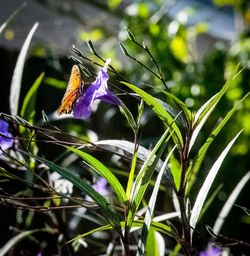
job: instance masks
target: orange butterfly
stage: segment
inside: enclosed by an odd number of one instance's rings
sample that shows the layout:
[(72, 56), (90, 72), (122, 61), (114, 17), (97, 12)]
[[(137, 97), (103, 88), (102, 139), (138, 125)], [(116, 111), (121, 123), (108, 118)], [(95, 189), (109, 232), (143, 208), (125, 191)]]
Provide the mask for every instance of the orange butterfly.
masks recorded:
[(77, 99), (78, 98), (83, 85), (83, 82), (81, 78), (81, 74), (79, 66), (75, 65), (73, 65), (67, 88), (63, 98), (60, 106), (57, 111), (58, 116), (59, 115), (64, 114), (62, 113), (68, 114), (72, 112), (72, 109)]

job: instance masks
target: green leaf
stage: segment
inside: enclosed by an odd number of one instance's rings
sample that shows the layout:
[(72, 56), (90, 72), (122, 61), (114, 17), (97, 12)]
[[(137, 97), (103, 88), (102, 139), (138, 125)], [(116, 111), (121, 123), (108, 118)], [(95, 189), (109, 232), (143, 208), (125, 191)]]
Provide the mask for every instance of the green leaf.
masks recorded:
[(213, 227), (213, 232), (217, 235), (218, 235), (224, 223), (226, 218), (228, 215), (238, 196), (243, 188), (250, 179), (250, 171), (248, 171), (242, 178), (230, 195), (224, 204), (223, 208), (222, 209), (219, 214), (218, 218), (217, 218), (215, 223)]
[(190, 225), (192, 228), (192, 233), (194, 232), (193, 231), (196, 226), (197, 221), (201, 212), (208, 193), (211, 186), (219, 170), (224, 159), (227, 155), (229, 151), (240, 134), (241, 130), (231, 141), (223, 151), (221, 154), (215, 162), (209, 172), (197, 196), (192, 210), (191, 213), (190, 221)]
[(216, 197), (221, 190), (223, 186), (221, 183), (215, 190), (212, 194), (207, 200), (203, 207), (198, 219), (198, 223), (202, 218), (203, 216), (206, 212), (210, 205), (212, 205), (213, 202)]
[(91, 230), (83, 234), (77, 236), (69, 241), (67, 241), (67, 245), (69, 243), (71, 243), (82, 238), (90, 235), (96, 232), (98, 232), (108, 230), (110, 230), (114, 228), (110, 225), (105, 225), (100, 227), (99, 227)]
[[(115, 153), (119, 150), (119, 155), (123, 156), (125, 158), (132, 158), (134, 153), (135, 144), (129, 141), (123, 140), (102, 140), (94, 143), (94, 145), (101, 149), (107, 150), (111, 152)], [(139, 144), (137, 147), (138, 154), (137, 159), (137, 164), (141, 164), (145, 162), (152, 152)], [(174, 179), (173, 178), (168, 168), (166, 168), (164, 175), (168, 180), (172, 181)], [(159, 172), (163, 164), (163, 162), (160, 158), (156, 166), (156, 170)], [(83, 148), (84, 147), (90, 148), (93, 147), (93, 144), (84, 144)]]
[(195, 178), (205, 156), (211, 144), (214, 140), (215, 138), (226, 124), (234, 113), (238, 108), (238, 107), (250, 94), (250, 93), (248, 93), (231, 109), (223, 119), (213, 130), (209, 136), (206, 141), (199, 150), (193, 162), (189, 167), (187, 173), (189, 175), (190, 175), (188, 186), (187, 193), (189, 192), (195, 180)]
[(156, 235), (156, 231), (155, 231), (152, 229), (150, 229), (148, 234), (146, 246), (146, 253), (148, 254), (142, 254), (145, 255), (157, 256), (159, 255), (158, 244), (157, 246)]
[(168, 162), (170, 157), (173, 152), (175, 148), (175, 146), (168, 155), (157, 177), (153, 191), (148, 204), (144, 220), (143, 228), (142, 229), (141, 236), (138, 243), (138, 247), (137, 254), (138, 256), (143, 255), (145, 255), (145, 248), (149, 230), (150, 230), (150, 226), (153, 218), (154, 211), (158, 193), (160, 186), (161, 180)]
[(115, 227), (118, 232), (120, 232), (120, 227), (119, 218), (117, 214), (113, 208), (107, 200), (100, 194), (87, 183), (87, 182), (73, 174), (74, 172), (63, 168), (57, 165), (52, 162), (36, 156), (33, 156), (35, 159), (43, 163), (49, 167), (54, 171), (58, 173), (64, 178), (69, 181), (76, 187), (91, 198), (100, 208), (104, 215), (112, 226)]
[(122, 186), (118, 180), (112, 172), (104, 165), (98, 160), (89, 154), (77, 149), (71, 147), (65, 146), (65, 147), (79, 156), (91, 166), (100, 176), (104, 177), (111, 186), (121, 203), (123, 204), (128, 201), (126, 194)]
[[(152, 151), (150, 155), (143, 165), (138, 174), (134, 183), (133, 189), (131, 193), (132, 197), (130, 201), (131, 201), (131, 207), (129, 210), (127, 221), (127, 227), (131, 227), (135, 215), (137, 210), (138, 209), (144, 195), (152, 176), (155, 169), (156, 165), (164, 150), (171, 135), (166, 139), (169, 130), (166, 130)], [(155, 153), (159, 150), (157, 154)]]
[[(172, 237), (177, 238), (173, 232), (172, 234), (172, 228), (167, 225), (153, 221), (152, 224), (152, 229)], [(113, 228), (111, 225), (105, 225), (91, 230), (83, 234), (79, 235), (71, 240), (66, 243), (70, 243), (82, 238), (90, 235), (96, 232), (97, 232), (114, 229)], [(136, 220), (133, 222), (133, 226), (134, 228), (138, 227), (141, 228), (143, 225), (143, 221), (141, 220)], [(123, 220), (120, 224), (121, 227), (124, 228), (126, 224)]]
[(22, 47), (18, 57), (17, 61), (12, 78), (10, 90), (9, 105), (10, 103), (10, 111), (12, 115), (17, 115), (18, 113), (19, 97), (21, 88), (22, 76), (24, 65), (25, 60), (28, 50), (31, 40), (38, 26), (38, 22), (37, 24), (36, 22), (30, 31)]
[(126, 105), (122, 103), (119, 107), (120, 112), (124, 115), (129, 124), (133, 131), (136, 131), (137, 127), (137, 126), (132, 114), (126, 106)]
[(52, 77), (45, 77), (44, 82), (46, 84), (53, 87), (59, 89), (63, 89), (64, 91), (67, 85), (67, 83), (66, 82)]
[[(175, 239), (178, 238), (171, 228), (171, 227), (165, 224), (153, 221), (151, 224), (151, 228), (154, 229), (154, 230), (162, 233), (175, 238)], [(132, 224), (132, 227), (135, 228), (137, 227), (141, 228), (143, 225), (143, 220), (134, 220)], [(125, 222), (121, 222), (121, 226), (124, 227), (125, 227)]]
[(175, 183), (176, 190), (179, 190), (180, 186), (181, 176), (181, 171), (180, 171), (181, 169), (180, 162), (176, 159), (174, 155), (171, 155), (170, 160), (170, 170), (174, 180), (174, 185)]
[(219, 92), (210, 99), (204, 104), (202, 106), (197, 112), (195, 115), (194, 120), (194, 125), (195, 129), (194, 130), (190, 141), (189, 150), (190, 151), (202, 127), (205, 123), (208, 118), (215, 108), (218, 103), (222, 97), (226, 92), (231, 84), (232, 84), (238, 73), (239, 65), (237, 65), (232, 73), (224, 85)]
[(162, 91), (164, 90), (160, 91), (165, 94), (165, 95), (173, 100), (178, 107), (182, 110), (185, 115), (187, 121), (190, 122), (192, 119), (192, 113), (188, 108), (184, 102), (183, 102), (177, 97), (171, 93), (167, 91)]
[(127, 86), (141, 96), (142, 98), (146, 103), (146, 104), (150, 106), (155, 113), (164, 123), (170, 130), (171, 131), (173, 131), (173, 139), (175, 143), (179, 149), (183, 147), (183, 139), (180, 130), (171, 114), (167, 112), (163, 105), (160, 103), (158, 99), (152, 96), (136, 86), (126, 82), (122, 82), (123, 84)]
[(44, 73), (41, 73), (40, 75), (33, 84), (26, 95), (24, 99), (23, 104), (21, 110), (21, 117), (22, 117), (26, 120), (32, 124), (34, 124), (35, 111), (35, 107), (37, 92), (40, 85), (43, 79), (44, 75)]

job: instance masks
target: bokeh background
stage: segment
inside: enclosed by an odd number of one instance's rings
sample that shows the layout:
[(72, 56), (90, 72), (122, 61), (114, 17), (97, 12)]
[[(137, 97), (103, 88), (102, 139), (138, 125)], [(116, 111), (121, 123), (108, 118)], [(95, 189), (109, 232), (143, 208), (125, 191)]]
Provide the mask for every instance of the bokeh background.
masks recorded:
[[(72, 45), (74, 45), (90, 58), (95, 59), (85, 41), (90, 39), (98, 52), (103, 58), (111, 57), (113, 66), (131, 82), (155, 95), (162, 89), (161, 83), (155, 77), (122, 53), (119, 43), (123, 44), (131, 55), (151, 68), (152, 63), (144, 51), (135, 46), (128, 38), (126, 29), (129, 29), (137, 41), (146, 43), (156, 60), (172, 93), (180, 97), (194, 112), (222, 87), (230, 73), (239, 62), (243, 70), (226, 94), (204, 129), (197, 143), (197, 149), (204, 140), (218, 120), (225, 115), (234, 104), (250, 90), (250, 5), (248, 0), (235, 1), (225, 0), (178, 0), (133, 1), (129, 0), (95, 0), (91, 1), (77, 0), (27, 0), (26, 4), (1, 33), (0, 38), (0, 51), (1, 89), (0, 112), (9, 113), (9, 93), (11, 81), (18, 54), (27, 35), (35, 22), (40, 23), (33, 37), (26, 62), (23, 75), (20, 103), (37, 77), (44, 71), (46, 76), (39, 89), (37, 101), (36, 123), (41, 125), (42, 109), (47, 114), (53, 124), (69, 133), (83, 138), (87, 137), (99, 139), (122, 139), (133, 140), (133, 134), (117, 109), (103, 103), (88, 120), (77, 120), (60, 118), (54, 113), (60, 104), (69, 76), (72, 64)], [(212, 145), (198, 178), (197, 190), (200, 186), (208, 169), (223, 149), (228, 141), (242, 128), (244, 131), (226, 159), (216, 179), (212, 191), (221, 183), (223, 186), (214, 203), (208, 210), (200, 225), (206, 237), (205, 225), (212, 225), (225, 200), (241, 178), (250, 168), (250, 99), (246, 99), (244, 103)], [(250, 218), (240, 206), (250, 208), (249, 184), (241, 193), (221, 232), (230, 237), (250, 242), (249, 231)], [(150, 148), (158, 139), (163, 129), (161, 122), (146, 107), (141, 129), (142, 133), (141, 144)], [(17, 217), (17, 210), (0, 205), (0, 247), (13, 235), (10, 226), (24, 226), (25, 217)], [(2, 25), (8, 18), (23, 2), (19, 0), (0, 0), (0, 21)], [(58, 156), (61, 149), (41, 143), (39, 151), (51, 161)], [(119, 88), (118, 77), (111, 75), (111, 85), (116, 93), (120, 93)], [(44, 215), (41, 219), (36, 219), (29, 225), (38, 226), (47, 221)], [(137, 108), (136, 102), (127, 101), (123, 98), (133, 113)], [(96, 71), (96, 67), (89, 62), (83, 62), (87, 67)], [(13, 192), (24, 187), (7, 188)], [(86, 78), (86, 83), (91, 82), (93, 78)], [(105, 155), (100, 154), (99, 157), (105, 159)]]

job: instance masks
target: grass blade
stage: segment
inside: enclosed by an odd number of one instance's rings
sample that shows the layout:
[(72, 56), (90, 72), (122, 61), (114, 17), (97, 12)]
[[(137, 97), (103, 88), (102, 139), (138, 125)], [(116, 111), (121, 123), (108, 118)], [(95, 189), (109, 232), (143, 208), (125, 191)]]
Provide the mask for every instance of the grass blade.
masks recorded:
[(190, 219), (190, 224), (192, 228), (192, 232), (195, 227), (205, 201), (210, 188), (215, 178), (224, 159), (238, 137), (240, 135), (241, 131), (231, 140), (231, 141), (223, 151), (213, 165), (208, 174), (198, 194), (193, 207)]
[(241, 191), (248, 181), (249, 181), (250, 177), (250, 171), (248, 171), (243, 177), (233, 191), (225, 203), (221, 211), (220, 212), (218, 217), (213, 227), (213, 232), (217, 235), (218, 235), (224, 223), (227, 216)]
[(28, 50), (31, 40), (38, 26), (38, 22), (37, 24), (36, 22), (30, 31), (22, 47), (18, 57), (17, 61), (12, 78), (10, 90), (10, 96), (9, 100), (10, 106), (10, 111), (12, 115), (17, 115), (18, 113), (19, 98), (20, 94), (23, 70), (25, 60)]

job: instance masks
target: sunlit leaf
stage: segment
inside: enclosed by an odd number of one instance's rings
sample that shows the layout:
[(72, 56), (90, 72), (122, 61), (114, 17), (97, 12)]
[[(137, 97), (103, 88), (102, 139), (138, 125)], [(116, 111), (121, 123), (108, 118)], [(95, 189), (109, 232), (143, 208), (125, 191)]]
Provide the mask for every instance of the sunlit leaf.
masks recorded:
[(18, 113), (19, 98), (20, 94), (22, 78), (23, 71), (25, 59), (27, 54), (30, 43), (33, 36), (38, 26), (38, 22), (37, 24), (36, 22), (30, 31), (22, 47), (18, 57), (17, 61), (12, 78), (10, 90), (9, 105), (10, 103), (10, 111), (12, 115), (17, 115)]
[(171, 114), (167, 112), (163, 105), (155, 98), (141, 89), (131, 84), (126, 82), (121, 82), (124, 84), (141, 96), (142, 98), (146, 103), (146, 104), (150, 106), (155, 113), (164, 123), (172, 132), (173, 130), (173, 139), (175, 143), (176, 143), (178, 148), (181, 148), (183, 145), (183, 139), (180, 130)]
[(187, 194), (191, 188), (194, 181), (194, 177), (196, 176), (198, 171), (207, 152), (210, 146), (216, 137), (222, 129), (230, 119), (231, 117), (235, 112), (238, 108), (241, 103), (250, 95), (250, 93), (247, 93), (234, 107), (230, 110), (222, 120), (213, 130), (209, 136), (206, 141), (201, 147), (198, 152), (198, 153), (195, 157), (193, 163), (189, 166), (187, 174), (192, 176), (191, 177), (189, 180)]
[(126, 194), (122, 186), (118, 180), (112, 172), (103, 164), (98, 160), (89, 154), (80, 150), (70, 147), (65, 147), (76, 154), (86, 161), (100, 176), (104, 177), (111, 186), (122, 204), (123, 204), (128, 200), (126, 196)]
[(150, 231), (150, 226), (153, 218), (155, 206), (159, 189), (160, 187), (161, 180), (168, 162), (170, 157), (173, 152), (175, 148), (175, 146), (171, 151), (166, 158), (162, 167), (157, 177), (153, 191), (148, 204), (144, 220), (144, 224), (142, 229), (141, 236), (139, 240), (138, 245), (137, 256), (144, 255), (145, 255), (145, 248), (147, 240), (149, 229)]
[(170, 137), (170, 136), (166, 139), (167, 133), (168, 135), (168, 130), (166, 130), (152, 151), (150, 155), (146, 161), (144, 163), (137, 176), (131, 193), (132, 197), (130, 200), (131, 202), (131, 206), (133, 206), (129, 210), (127, 221), (128, 228), (129, 227), (131, 227), (136, 212), (140, 204), (146, 190), (153, 174), (155, 167), (165, 148)]
[(218, 235), (225, 221), (225, 220), (241, 191), (249, 180), (250, 178), (250, 171), (248, 171), (242, 178), (230, 195), (226, 201), (222, 209), (219, 214), (218, 218), (217, 218), (215, 223), (213, 227), (213, 232), (217, 235)]
[(196, 198), (192, 211), (190, 219), (190, 225), (192, 228), (192, 232), (193, 234), (193, 230), (196, 226), (196, 224), (200, 214), (205, 201), (210, 188), (219, 170), (224, 159), (227, 155), (230, 149), (231, 148), (238, 137), (240, 135), (241, 131), (231, 140), (231, 141), (223, 151), (216, 161), (215, 162), (212, 167), (209, 171), (207, 176)]
[(237, 76), (238, 68), (239, 70), (239, 66), (240, 65), (236, 66), (234, 70), (224, 85), (218, 93), (211, 98), (204, 104), (202, 106), (197, 112), (195, 115), (194, 122), (194, 130), (190, 141), (189, 150), (190, 151), (201, 129), (210, 115), (213, 111), (220, 100), (224, 94), (225, 94), (229, 87)]

